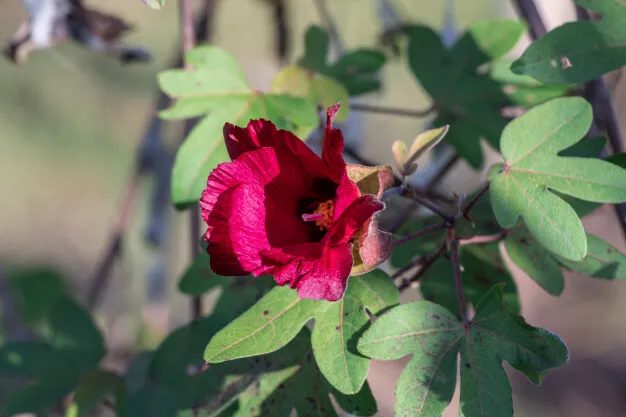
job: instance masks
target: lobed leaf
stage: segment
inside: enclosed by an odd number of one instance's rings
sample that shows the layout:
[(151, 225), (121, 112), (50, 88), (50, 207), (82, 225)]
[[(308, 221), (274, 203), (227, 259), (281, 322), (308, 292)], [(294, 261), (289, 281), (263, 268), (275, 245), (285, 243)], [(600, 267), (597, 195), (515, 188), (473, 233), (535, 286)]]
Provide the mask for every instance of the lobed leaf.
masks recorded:
[(490, 193), (493, 210), (501, 226), (509, 229), (517, 223), (518, 217), (522, 216), (527, 227), (539, 243), (559, 255), (571, 260), (580, 260), (586, 255), (587, 243), (582, 223), (573, 208), (553, 192), (554, 191), (587, 201), (616, 203), (626, 201), (626, 170), (609, 162), (592, 158), (566, 157), (558, 156), (557, 153), (575, 144), (588, 130), (592, 117), (591, 106), (583, 99), (575, 97), (554, 99), (535, 107), (522, 116), (508, 124), (502, 135), (501, 151), (506, 163), (492, 166), (490, 177)]
[(520, 317), (510, 311), (502, 302), (502, 289), (498, 286), (490, 291), (477, 306), (474, 318), (465, 326), (451, 313), (442, 307), (427, 301), (418, 301), (393, 308), (377, 320), (359, 341), (358, 348), (361, 353), (372, 358), (386, 360), (397, 359), (409, 355), (413, 355), (397, 382), (395, 415), (423, 417), (440, 416), (451, 400), (456, 383), (457, 367), (457, 356), (460, 356), (461, 392), (461, 414), (468, 416), (490, 415), (502, 417), (513, 416), (511, 388), (501, 362), (506, 361), (526, 375), (531, 382), (538, 384), (548, 371), (566, 363), (569, 357), (566, 347), (560, 338), (548, 331), (530, 326)]
[(582, 21), (567, 23), (554, 29), (535, 41), (527, 48), (519, 59), (512, 64), (512, 70), (519, 74), (526, 74), (542, 82), (556, 84), (578, 83), (588, 81), (599, 77), (606, 73), (619, 68), (626, 64), (626, 30), (623, 25), (626, 20), (626, 5), (618, 0), (574, 0), (579, 6), (597, 12), (604, 17), (599, 21)]
[(360, 390), (366, 378), (370, 360), (360, 356), (356, 351), (355, 344), (359, 334), (369, 322), (365, 307), (374, 315), (399, 302), (399, 295), (395, 286), (387, 274), (377, 269), (364, 275), (354, 276), (349, 279), (345, 295), (341, 300), (333, 303), (299, 298), (295, 291), (287, 287), (276, 287), (247, 311), (215, 335), (211, 340), (205, 350), (204, 357), (207, 362), (214, 363), (269, 353), (280, 349), (296, 336), (307, 322), (314, 318), (316, 322), (312, 338), (313, 350), (320, 369), (328, 381), (339, 391), (348, 394), (355, 394)]

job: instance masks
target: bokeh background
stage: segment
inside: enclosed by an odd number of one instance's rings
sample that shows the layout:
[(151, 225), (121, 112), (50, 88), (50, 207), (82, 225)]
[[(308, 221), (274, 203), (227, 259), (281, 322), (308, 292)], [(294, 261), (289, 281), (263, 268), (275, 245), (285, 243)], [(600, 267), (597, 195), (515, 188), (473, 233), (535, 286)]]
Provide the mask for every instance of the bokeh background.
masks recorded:
[[(78, 297), (84, 299), (90, 280), (109, 239), (142, 134), (152, 115), (154, 99), (157, 95), (156, 74), (169, 66), (179, 47), (177, 4), (171, 0), (161, 12), (150, 11), (140, 0), (85, 1), (107, 12), (118, 14), (133, 23), (136, 29), (126, 41), (146, 46), (156, 58), (151, 64), (126, 66), (72, 44), (33, 53), (24, 65), (18, 66), (0, 58), (0, 265), (44, 265), (62, 270)], [(525, 317), (532, 324), (559, 333), (571, 350), (571, 363), (549, 376), (539, 389), (512, 372), (517, 416), (623, 417), (626, 412), (626, 282), (600, 281), (569, 273), (564, 294), (558, 298), (551, 297), (519, 271), (516, 275)], [(155, 346), (170, 329), (185, 322), (189, 316), (189, 301), (176, 292), (177, 278), (189, 260), (188, 216), (169, 209), (170, 226), (166, 245), (158, 251), (145, 242), (144, 235), (153, 180), (149, 177), (142, 179), (121, 261), (117, 263), (97, 314), (112, 351), (109, 366), (122, 367), (126, 359), (138, 350)], [(253, 88), (265, 89), (281, 65), (274, 51), (274, 21), (267, 3), (257, 0), (218, 0), (214, 19), (212, 42), (227, 49), (239, 60)], [(353, 121), (359, 125), (349, 139), (366, 159), (391, 164), (390, 144), (395, 140), (411, 141), (428, 120), (356, 113)], [(374, 0), (329, 0), (330, 9), (337, 20), (347, 48), (374, 45), (382, 28)], [(394, 58), (383, 68), (383, 90), (363, 100), (375, 104), (418, 109), (426, 107), (427, 99), (402, 58)], [(475, 21), (492, 17), (515, 17), (510, 3), (503, 0), (456, 0), (455, 13), (458, 31)], [(374, 363), (369, 381), (379, 402), (379, 416), (393, 416), (393, 385), (406, 360)], [(287, 0), (291, 61), (302, 53), (302, 38), (308, 25), (320, 22), (313, 0)], [(444, 17), (445, 1), (390, 0), (404, 19), (441, 27)], [(586, 219), (587, 228), (625, 251), (624, 243), (611, 207), (604, 207)], [(484, 172), (474, 172), (461, 163), (441, 184), (444, 191), (472, 191), (484, 178)], [(0, 40), (7, 39), (27, 16), (18, 0), (0, 0)], [(569, 0), (546, 0), (539, 2), (549, 28), (574, 17)], [(611, 83), (620, 121), (624, 120), (626, 96), (617, 81)], [(180, 126), (172, 123), (168, 128), (167, 146), (176, 147)], [(457, 406), (451, 406), (446, 415), (458, 415)], [(403, 294), (407, 301), (417, 295)], [(522, 52), (523, 43), (515, 51)]]

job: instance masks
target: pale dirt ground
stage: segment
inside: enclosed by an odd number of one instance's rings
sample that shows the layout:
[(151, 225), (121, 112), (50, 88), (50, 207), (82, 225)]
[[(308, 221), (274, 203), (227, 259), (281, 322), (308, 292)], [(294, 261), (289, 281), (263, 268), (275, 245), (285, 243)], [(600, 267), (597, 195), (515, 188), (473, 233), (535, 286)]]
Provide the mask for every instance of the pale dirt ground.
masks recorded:
[[(165, 65), (177, 40), (175, 35), (176, 15), (173, 2), (161, 13), (148, 12), (137, 0), (112, 0), (97, 3), (106, 10), (122, 12), (141, 28), (131, 39), (147, 45), (157, 52), (157, 63), (146, 68), (122, 68), (108, 60), (95, 58), (72, 47), (36, 55), (27, 66), (17, 69), (0, 60), (0, 187), (4, 197), (0, 202), (0, 260), (53, 264), (65, 270), (81, 294), (106, 240), (131, 162), (131, 154), (143, 126), (154, 90), (154, 73)], [(624, 405), (626, 328), (623, 322), (626, 283), (596, 281), (570, 273), (562, 297), (552, 298), (521, 273), (515, 274), (525, 315), (530, 324), (544, 327), (561, 335), (572, 351), (572, 363), (547, 378), (538, 390), (514, 374), (514, 393), (518, 416), (610, 417), (623, 415)], [(102, 306), (100, 318), (114, 351), (127, 351), (137, 344), (153, 345), (168, 327), (185, 322), (188, 315), (187, 300), (174, 292), (175, 280), (171, 278), (167, 303), (145, 307), (145, 285), (142, 279), (151, 256), (141, 239), (145, 205), (140, 202), (138, 218), (131, 231), (129, 244)], [(254, 88), (266, 88), (278, 67), (270, 55), (271, 33), (266, 26), (270, 16), (260, 3), (252, 0), (224, 0), (216, 28), (215, 42), (232, 52), (241, 61)], [(390, 164), (389, 146), (394, 139), (411, 140), (422, 127), (422, 121), (382, 116), (364, 117), (363, 153), (366, 157)], [(375, 31), (374, 9), (363, 0), (335, 0), (333, 12), (341, 15), (342, 31), (348, 46), (372, 44)], [(422, 108), (426, 97), (408, 73), (404, 62), (394, 62), (385, 68), (386, 90), (369, 101), (399, 107)], [(369, 379), (379, 403), (379, 416), (393, 416), (393, 387), (405, 360), (390, 362), (374, 361)], [(176, 213), (171, 241), (170, 276), (175, 277), (188, 262), (187, 219)], [(584, 221), (589, 231), (599, 235), (626, 251), (611, 208), (603, 207)], [(509, 2), (457, 0), (459, 20), (465, 23), (499, 13), (510, 14)], [(400, 2), (411, 19), (435, 25), (441, 23), (443, 2), (421, 2), (406, 0)], [(484, 172), (473, 172), (463, 165), (443, 183), (446, 190), (469, 191), (484, 179)], [(0, 39), (6, 38), (17, 25), (17, 18), (25, 16), (14, 0), (0, 0)], [(299, 6), (293, 13), (294, 39), (300, 39), (307, 24), (318, 17), (307, 0), (291, 0)], [(555, 15), (571, 14), (564, 7), (565, 0), (544, 0), (545, 9)], [(621, 85), (615, 95), (621, 122), (626, 111), (626, 96)], [(458, 415), (453, 405), (444, 416)], [(294, 56), (302, 49), (297, 42)], [(553, 26), (559, 19), (550, 18)], [(374, 24), (374, 30), (363, 28)]]

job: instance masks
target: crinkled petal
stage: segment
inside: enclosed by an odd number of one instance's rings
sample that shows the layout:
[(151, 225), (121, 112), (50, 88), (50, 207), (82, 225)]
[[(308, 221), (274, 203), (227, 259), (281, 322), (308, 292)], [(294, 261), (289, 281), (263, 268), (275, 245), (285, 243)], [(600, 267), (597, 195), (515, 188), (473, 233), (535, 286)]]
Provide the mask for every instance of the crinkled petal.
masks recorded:
[[(265, 229), (264, 217), (255, 216), (256, 213), (250, 212), (250, 205), (242, 204), (237, 198), (242, 192), (241, 187), (253, 188), (261, 191), (255, 202), (259, 199), (263, 202), (263, 187), (278, 176), (278, 166), (275, 153), (272, 149), (266, 148), (247, 153), (234, 162), (220, 164), (210, 175), (207, 182), (207, 187), (204, 191), (200, 203), (203, 218), (208, 226), (205, 238), (209, 243), (208, 252), (211, 257), (211, 265), (213, 270), (220, 275), (245, 275), (250, 272), (249, 268), (242, 264), (233, 246), (233, 238), (238, 238), (233, 233), (232, 222), (240, 216), (246, 216), (250, 225), (254, 225), (263, 234)], [(264, 215), (264, 208), (260, 215)]]
[(322, 142), (322, 159), (331, 172), (334, 178), (341, 179), (346, 169), (346, 164), (342, 155), (344, 148), (344, 139), (342, 133), (339, 129), (333, 129), (332, 124), (337, 113), (341, 105), (340, 101), (339, 103), (328, 108), (325, 132)]
[(302, 261), (298, 267), (302, 270), (309, 270), (298, 279), (295, 286), (300, 297), (319, 300), (337, 301), (343, 297), (352, 265), (353, 261), (351, 244), (347, 243), (332, 247), (325, 247), (324, 252), (321, 258), (315, 261)]
[[(277, 129), (273, 123), (266, 120), (251, 120), (246, 128), (238, 127), (228, 123), (224, 127), (223, 132), (227, 149), (232, 160), (247, 152), (264, 147), (269, 147), (275, 149), (281, 170), (285, 177), (290, 179), (293, 187), (297, 189), (304, 181), (309, 181), (313, 178), (329, 178), (331, 172), (321, 159), (310, 148), (291, 132)], [(339, 178), (335, 178), (335, 182), (339, 183)]]
[(333, 222), (332, 226), (323, 239), (328, 245), (333, 246), (349, 242), (359, 231), (368, 220), (377, 212), (384, 209), (384, 204), (378, 200), (372, 195), (365, 195), (357, 199), (341, 214), (340, 218)]

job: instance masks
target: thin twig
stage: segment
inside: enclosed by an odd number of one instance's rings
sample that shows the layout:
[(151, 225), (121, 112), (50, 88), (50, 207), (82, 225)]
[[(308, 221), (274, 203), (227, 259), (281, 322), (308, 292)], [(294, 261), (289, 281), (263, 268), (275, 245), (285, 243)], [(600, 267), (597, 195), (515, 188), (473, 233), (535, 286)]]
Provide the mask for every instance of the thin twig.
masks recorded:
[(501, 240), (507, 236), (511, 229), (503, 229), (502, 231), (496, 234), (490, 235), (484, 235), (474, 236), (470, 238), (464, 239), (459, 239), (459, 245), (462, 246), (473, 244), (484, 244), (488, 243), (497, 242)]
[(436, 224), (428, 226), (414, 233), (405, 236), (393, 242), (392, 247), (395, 248), (407, 242), (418, 238), (424, 235), (429, 233), (447, 228), (449, 225), (445, 223)]
[(460, 247), (459, 242), (457, 238), (454, 229), (452, 231), (452, 237), (450, 245), (451, 255), (451, 260), (453, 265), (454, 271), (454, 275), (455, 287), (460, 310), (462, 320), (464, 324), (468, 323), (465, 299), (464, 299), (462, 279), (461, 274), (460, 251)]
[[(180, 15), (181, 43), (181, 50), (183, 56), (189, 51), (194, 48), (196, 39), (195, 40), (192, 0), (180, 0), (179, 7)], [(198, 247), (200, 239), (199, 204), (195, 204), (189, 209), (190, 223), (190, 234), (191, 262), (198, 256)], [(191, 302), (191, 315), (195, 319), (202, 315), (202, 300), (201, 296), (193, 296)], [(189, 119), (185, 122), (184, 137), (186, 138), (196, 124), (197, 120), (193, 119)], [(190, 66), (185, 62), (184, 66), (186, 70), (191, 70)]]
[[(414, 286), (426, 272), (430, 269), (437, 259), (439, 259), (446, 252), (447, 248), (447, 242), (444, 242), (436, 253), (430, 256), (418, 258), (417, 262), (413, 262), (409, 264), (412, 268), (421, 265), (421, 267), (415, 275), (409, 279), (402, 280), (398, 286), (398, 290), (401, 292), (405, 290)], [(403, 271), (405, 272), (409, 270), (410, 268)], [(396, 275), (400, 276), (401, 274)]]
[(462, 213), (463, 216), (467, 216), (473, 207), (485, 193), (489, 190), (490, 186), (490, 182), (487, 182), (481, 189), (465, 206)]
[(440, 207), (433, 203), (429, 200), (424, 198), (416, 192), (416, 190), (409, 188), (406, 192), (407, 196), (428, 209), (429, 210), (434, 213), (441, 217), (445, 222), (449, 224), (453, 224), (455, 219), (451, 216), (444, 213)]
[(410, 117), (417, 118), (421, 118), (425, 117), (429, 115), (435, 111), (435, 105), (432, 105), (426, 109), (422, 110), (416, 110), (400, 108), (377, 106), (368, 104), (360, 103), (350, 103), (350, 110), (374, 113), (384, 114), (388, 115)]
[(534, 41), (535, 40), (542, 36), (547, 32), (546, 28), (533, 0), (516, 0), (514, 3), (516, 7), (519, 14), (525, 19), (528, 24), (529, 28), (529, 32)]
[(329, 34), (329, 38), (334, 41), (338, 51), (338, 55), (343, 55), (345, 48), (336, 23), (328, 9), (327, 5), (325, 0), (314, 0), (314, 2), (321, 20)]
[(137, 161), (137, 166), (134, 170), (129, 182), (126, 186), (126, 190), (115, 221), (111, 238), (103, 257), (90, 281), (92, 286), (88, 289), (87, 304), (87, 308), (94, 309), (97, 305), (111, 275), (114, 263), (121, 256), (124, 237), (130, 223), (136, 198), (137, 198), (141, 176), (140, 163)]
[[(145, 164), (141, 157), (142, 146), (136, 146), (136, 161), (131, 173), (126, 182), (124, 197), (120, 205), (111, 237), (100, 262), (94, 274), (90, 280), (91, 284), (87, 298), (87, 304), (90, 309), (94, 309), (97, 305), (102, 293), (105, 289), (111, 276), (114, 264), (121, 255), (125, 235), (131, 220), (132, 209), (137, 198), (141, 176), (145, 168)], [(203, 6), (196, 22), (196, 34), (198, 43), (206, 41), (211, 33), (211, 24), (214, 8), (214, 0), (205, 0)], [(150, 132), (154, 127), (154, 123), (158, 118), (158, 111), (168, 106), (171, 100), (164, 92), (159, 91), (146, 132)], [(172, 63), (173, 68), (182, 66), (183, 61), (181, 53), (177, 53)]]
[(285, 65), (288, 59), (290, 43), (291, 38), (288, 24), (287, 23), (287, 6), (285, 0), (274, 0), (272, 3), (273, 12), (275, 24), (275, 41), (276, 55), (281, 64)]
[(455, 151), (448, 159), (445, 163), (441, 165), (437, 171), (424, 185), (424, 189), (428, 191), (432, 190), (443, 178), (448, 173), (453, 169), (460, 160), (459, 156)]

